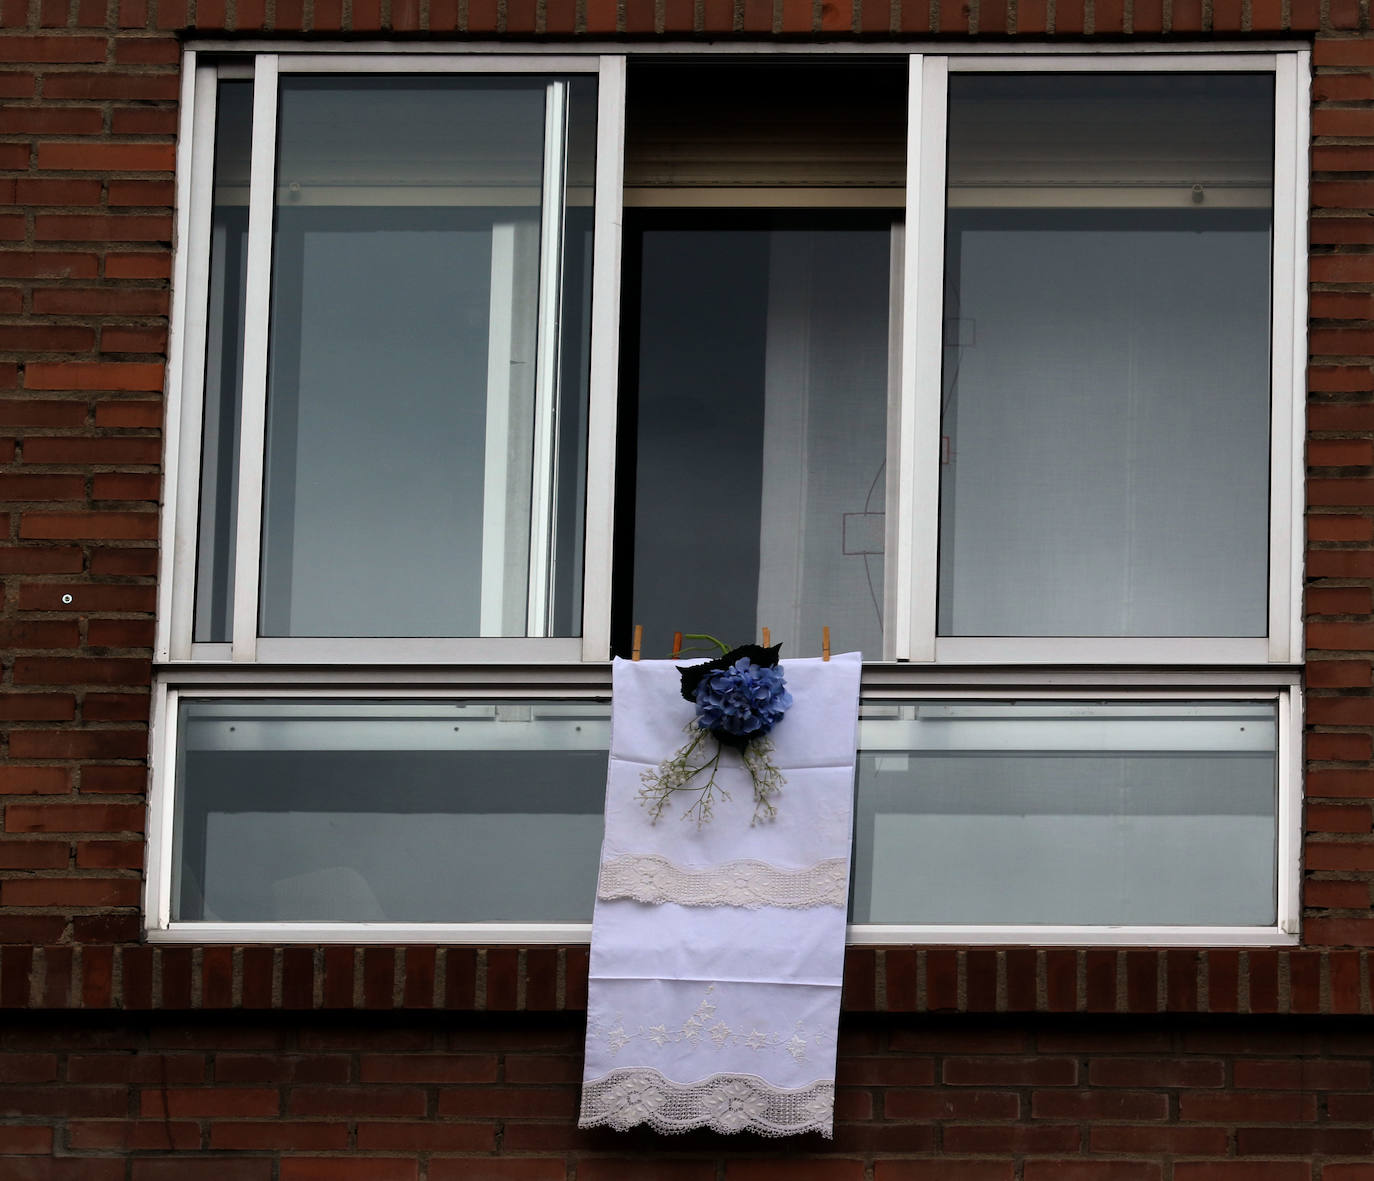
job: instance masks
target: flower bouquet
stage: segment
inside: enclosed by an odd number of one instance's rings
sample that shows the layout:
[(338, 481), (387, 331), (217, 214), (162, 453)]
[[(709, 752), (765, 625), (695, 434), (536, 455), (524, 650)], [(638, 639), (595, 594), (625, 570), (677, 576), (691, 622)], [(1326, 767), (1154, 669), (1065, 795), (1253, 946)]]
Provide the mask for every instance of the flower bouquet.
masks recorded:
[(717, 777), (727, 750), (740, 760), (753, 783), (754, 811), (751, 824), (772, 820), (777, 814), (775, 799), (780, 793), (784, 778), (771, 760), (775, 748), (769, 734), (793, 702), (779, 664), (781, 644), (766, 648), (752, 644), (729, 649), (712, 637), (699, 637), (713, 640), (725, 654), (710, 661), (680, 668), (682, 697), (695, 705), (695, 715), (685, 728), (689, 739), (670, 759), (641, 774), (640, 802), (649, 810), (651, 822), (658, 822), (675, 794), (683, 792), (693, 797), (681, 818), (695, 820), (698, 827), (712, 821), (715, 802), (731, 798)]

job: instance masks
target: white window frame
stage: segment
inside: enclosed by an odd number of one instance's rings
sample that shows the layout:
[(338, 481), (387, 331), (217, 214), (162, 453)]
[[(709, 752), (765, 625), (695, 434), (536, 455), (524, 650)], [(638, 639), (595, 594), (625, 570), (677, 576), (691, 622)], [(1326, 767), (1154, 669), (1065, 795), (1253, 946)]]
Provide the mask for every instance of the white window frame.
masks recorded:
[[(160, 942), (529, 943), (586, 942), (587, 924), (171, 923), (176, 703), (182, 697), (608, 697), (620, 302), (626, 54), (615, 44), (521, 47), (475, 43), (467, 47), (354, 43), (333, 47), (266, 43), (194, 43), (185, 51), (177, 171), (177, 237), (169, 363), (145, 912), (149, 939)], [(865, 697), (1057, 697), (1272, 700), (1278, 705), (1277, 921), (1265, 927), (866, 925), (850, 927), (850, 942), (1057, 946), (1253, 946), (1297, 943), (1301, 845), (1301, 588), (1306, 321), (1306, 231), (1310, 53), (1300, 45), (1259, 43), (1224, 51), (1215, 46), (1036, 46), (992, 52), (985, 46), (737, 44), (636, 47), (644, 55), (905, 56), (909, 67), (906, 228), (894, 236), (893, 300), (895, 389), (889, 409), (888, 627), (881, 658), (864, 670)], [(1261, 71), (1275, 76), (1268, 636), (1256, 638), (939, 637), (936, 632), (939, 478), (938, 456), (942, 351), (947, 83), (951, 72)], [(582, 636), (576, 638), (384, 639), (263, 638), (257, 632), (257, 524), (260, 519), (276, 88), (281, 73), (534, 73), (595, 75), (598, 89)], [(244, 417), (240, 469), (249, 504), (240, 498), (232, 643), (192, 642), (217, 82), (222, 78), (255, 78), (247, 302), (260, 313), (246, 325)]]
[[(1292, 53), (1102, 54), (1087, 55), (1018, 53), (912, 56), (908, 132), (908, 221), (903, 302), (913, 312), (901, 346), (900, 445), (907, 455), (933, 457), (929, 463), (907, 462), (901, 468), (898, 503), (909, 545), (897, 550), (897, 601), (911, 605), (906, 619), (894, 612), (896, 658), (925, 663), (1177, 665), (1296, 663), (1302, 659), (1301, 581), (1303, 524), (1302, 469), (1295, 451), (1304, 435), (1307, 243), (1306, 227), (1309, 59), (1305, 52)], [(938, 571), (940, 468), (936, 462), (941, 428), (947, 88), (950, 73), (1161, 72), (1272, 72), (1275, 84), (1272, 291), (1268, 628), (1264, 637), (953, 637), (937, 635), (936, 603)]]
[[(901, 273), (902, 332), (890, 447), (896, 462), (891, 597), (909, 610), (890, 610), (882, 660), (916, 663), (1187, 665), (1293, 664), (1301, 660), (1302, 466), (1296, 449), (1304, 433), (1306, 330), (1307, 173), (1301, 148), (1308, 142), (1310, 55), (1306, 52), (1076, 52), (909, 53), (907, 219)], [(204, 363), (216, 77), (246, 76), (242, 63), (199, 67), (194, 49), (186, 54), (178, 181), (179, 241), (170, 361), (168, 439), (163, 536), (173, 540), (164, 550), (156, 654), (157, 661), (208, 660), (272, 663), (330, 662), (339, 664), (603, 661), (610, 655), (610, 605), (623, 173), (625, 56), (615, 54), (263, 52), (247, 59), (256, 82), (247, 302), (257, 313), (245, 324), (244, 395), (233, 633), (230, 645), (191, 642), (199, 483), (178, 471), (180, 455), (198, 455)], [(1271, 72), (1275, 80), (1275, 158), (1272, 304), (1268, 628), (1264, 637), (940, 637), (936, 629), (939, 467), (920, 458), (938, 454), (943, 317), (945, 115), (950, 72)], [(270, 253), (276, 78), (282, 73), (585, 73), (599, 78), (585, 555), (582, 638), (407, 639), (259, 637), (256, 632)]]
[[(355, 665), (402, 663), (511, 662), (551, 663), (606, 659), (609, 652), (610, 536), (618, 341), (621, 191), (625, 60), (618, 55), (439, 55), (261, 52), (240, 61), (203, 64), (194, 50), (185, 53), (178, 169), (178, 252), (168, 373), (169, 396), (162, 537), (172, 539), (163, 549), (155, 659), (162, 663), (197, 661), (274, 664), (327, 663)], [(379, 638), (262, 637), (257, 632), (272, 255), (278, 79), (281, 75), (324, 73), (538, 74), (589, 75), (598, 81), (597, 154), (594, 201), (588, 458), (586, 565), (584, 576), (581, 637)], [(245, 318), (236, 537), (232, 560), (235, 572), (230, 643), (193, 641), (199, 494), (198, 465), (203, 415), (217, 81), (245, 77), (254, 80)], [(541, 361), (548, 382), (554, 310), (547, 276), (541, 283)], [(545, 233), (561, 218), (546, 208)]]
[[(153, 789), (150, 805), (145, 905), (148, 937), (153, 942), (468, 943), (584, 943), (590, 939), (590, 923), (221, 922), (172, 920), (177, 724), (181, 700), (290, 699), (425, 700), (610, 700), (609, 679), (565, 679), (556, 687), (514, 669), (493, 678), (491, 672), (459, 678), (433, 678), (423, 687), (401, 673), (363, 686), (323, 672), (312, 678), (260, 680), (195, 676), (158, 684), (154, 702)], [(893, 677), (865, 677), (864, 701), (983, 700), (1236, 701), (1273, 703), (1277, 710), (1275, 879), (1277, 888), (1275, 924), (1254, 926), (1118, 925), (850, 924), (846, 940), (855, 945), (902, 944), (1069, 946), (1251, 946), (1296, 944), (1299, 914), (1298, 872), (1301, 843), (1301, 741), (1301, 686), (1295, 673), (1279, 685), (1218, 674), (1196, 675), (1186, 686), (1167, 676), (1115, 678), (1109, 684), (1089, 674), (998, 684), (928, 684), (918, 689)]]

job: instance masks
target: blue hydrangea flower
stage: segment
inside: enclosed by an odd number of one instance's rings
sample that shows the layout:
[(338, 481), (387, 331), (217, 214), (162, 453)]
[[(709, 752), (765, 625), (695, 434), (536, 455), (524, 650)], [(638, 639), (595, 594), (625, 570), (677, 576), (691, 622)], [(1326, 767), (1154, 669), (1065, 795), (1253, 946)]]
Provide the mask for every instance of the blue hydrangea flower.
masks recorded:
[(697, 724), (731, 745), (741, 746), (751, 739), (768, 733), (793, 703), (780, 668), (758, 665), (745, 656), (724, 667), (710, 668), (701, 678), (694, 691)]

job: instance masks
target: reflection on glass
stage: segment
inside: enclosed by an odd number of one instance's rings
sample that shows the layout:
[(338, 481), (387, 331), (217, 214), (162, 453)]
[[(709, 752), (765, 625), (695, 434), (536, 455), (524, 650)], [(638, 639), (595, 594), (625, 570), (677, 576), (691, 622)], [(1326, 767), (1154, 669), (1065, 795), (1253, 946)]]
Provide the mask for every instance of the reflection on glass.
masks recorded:
[[(476, 636), (577, 634), (580, 575), (595, 85), (590, 79), (401, 77), (327, 78), (297, 76), (281, 82), (260, 609), (262, 634), (272, 636)], [(554, 362), (540, 366), (552, 340)]]
[(238, 441), (240, 416), (252, 99), (252, 83), (244, 81), (225, 81), (218, 84), (206, 355), (196, 587), (193, 639), (198, 642), (229, 642), (234, 582), (233, 556), (237, 513)]
[(188, 921), (391, 921), (395, 922), (590, 921), (600, 847), (610, 708), (597, 702), (317, 701), (183, 701), (179, 716), (178, 787), (173, 918)]
[(831, 626), (833, 647), (881, 658), (888, 356), (889, 228), (851, 222), (802, 228), (663, 228), (644, 231), (640, 319), (637, 460), (634, 509), (633, 622), (645, 625), (646, 644), (667, 646), (673, 631), (704, 632), (743, 643), (766, 625), (791, 656), (818, 655), (822, 626)]
[(950, 85), (939, 609), (942, 635), (1261, 636), (1267, 631), (1268, 469), (1273, 90), (1269, 75), (959, 75)]
[(1269, 925), (1276, 921), (1276, 718), (1273, 704), (1245, 702), (943, 702), (863, 704), (860, 719), (852, 921), (880, 923), (1006, 924)]

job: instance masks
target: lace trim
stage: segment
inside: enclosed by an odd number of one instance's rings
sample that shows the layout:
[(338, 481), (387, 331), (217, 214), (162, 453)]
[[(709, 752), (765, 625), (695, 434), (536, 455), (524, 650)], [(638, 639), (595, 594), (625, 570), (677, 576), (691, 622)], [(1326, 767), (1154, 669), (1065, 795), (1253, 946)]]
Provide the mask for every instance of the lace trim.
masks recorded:
[(583, 1085), (579, 1126), (585, 1128), (606, 1125), (621, 1132), (643, 1123), (662, 1133), (678, 1133), (704, 1127), (727, 1133), (749, 1130), (774, 1137), (817, 1131), (829, 1139), (833, 1128), (834, 1082), (826, 1079), (795, 1090), (780, 1089), (751, 1074), (717, 1074), (696, 1083), (684, 1084), (671, 1081), (652, 1068), (620, 1069)]
[(689, 906), (728, 906), (752, 909), (763, 907), (802, 909), (826, 906), (845, 907), (849, 873), (848, 858), (831, 858), (802, 869), (784, 869), (752, 858), (732, 861), (706, 869), (687, 869), (656, 855), (624, 855), (601, 865), (597, 897), (603, 900), (629, 899), (648, 904), (674, 903)]

